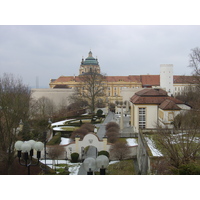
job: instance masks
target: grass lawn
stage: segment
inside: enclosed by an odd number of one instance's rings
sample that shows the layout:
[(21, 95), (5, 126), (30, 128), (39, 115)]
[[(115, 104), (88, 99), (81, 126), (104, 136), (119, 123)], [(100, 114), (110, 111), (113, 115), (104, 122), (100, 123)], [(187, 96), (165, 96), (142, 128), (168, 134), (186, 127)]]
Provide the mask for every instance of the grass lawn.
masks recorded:
[(136, 175), (134, 167), (133, 160), (124, 160), (119, 162), (118, 162), (114, 164), (109, 165), (106, 173), (108, 175)]

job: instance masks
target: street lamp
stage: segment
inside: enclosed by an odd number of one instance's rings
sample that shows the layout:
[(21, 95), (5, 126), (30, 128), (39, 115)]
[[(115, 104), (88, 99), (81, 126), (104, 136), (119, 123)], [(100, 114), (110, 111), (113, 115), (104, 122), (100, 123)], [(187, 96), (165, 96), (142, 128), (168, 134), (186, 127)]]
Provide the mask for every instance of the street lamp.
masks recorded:
[(105, 174), (107, 166), (109, 165), (109, 161), (108, 157), (104, 155), (101, 155), (97, 157), (96, 160), (96, 164), (99, 169), (100, 167), (100, 175), (105, 175), (106, 173)]
[[(43, 150), (44, 146), (45, 145), (41, 142), (37, 142), (33, 140), (28, 140), (30, 141), (24, 141), (26, 142), (21, 141), (17, 141), (14, 146), (15, 146), (15, 148), (18, 152), (19, 164), (28, 168), (28, 175), (30, 175), (30, 166), (35, 166), (39, 164), (39, 160), (41, 156), (41, 151)], [(32, 164), (32, 158), (34, 154), (33, 152), (34, 148), (37, 152), (37, 162), (36, 164)], [(24, 154), (23, 158), (24, 162), (23, 163), (21, 159), (22, 153)]]
[(103, 155), (98, 156), (95, 160), (93, 157), (89, 157), (84, 160), (83, 165), (84, 169), (87, 171), (87, 175), (93, 175), (93, 171), (97, 168), (100, 168), (100, 175), (105, 175), (106, 173), (105, 174), (106, 169), (109, 164), (109, 160), (107, 156)]
[(93, 157), (89, 157), (85, 159), (83, 163), (83, 166), (86, 171), (87, 171), (87, 175), (93, 175), (93, 173), (96, 168), (96, 161)]

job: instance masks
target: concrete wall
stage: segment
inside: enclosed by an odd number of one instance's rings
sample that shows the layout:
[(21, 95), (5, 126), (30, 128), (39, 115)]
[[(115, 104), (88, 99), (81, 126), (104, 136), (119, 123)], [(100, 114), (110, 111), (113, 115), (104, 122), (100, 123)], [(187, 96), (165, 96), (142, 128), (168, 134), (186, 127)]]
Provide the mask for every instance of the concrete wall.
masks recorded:
[(133, 112), (132, 110), (133, 116), (134, 114), (132, 121), (133, 119), (133, 124), (134, 130), (135, 132), (139, 132), (139, 108), (146, 108), (146, 128), (149, 129), (155, 128), (156, 126), (157, 121), (158, 117), (157, 105), (133, 105), (133, 108), (131, 108), (135, 111)]
[(142, 175), (146, 175), (150, 173), (150, 158), (147, 151), (147, 145), (145, 140), (141, 132), (139, 132), (138, 137), (138, 141), (137, 156), (137, 160), (139, 169), (139, 173)]
[(121, 95), (123, 99), (123, 103), (125, 101), (130, 101), (130, 99), (134, 94), (135, 96), (135, 93), (139, 91), (145, 89), (143, 88), (123, 88), (121, 91)]
[(62, 105), (65, 106), (69, 104), (68, 97), (73, 94), (74, 90), (72, 89), (54, 89), (50, 88), (48, 89), (33, 89), (31, 90), (32, 94), (33, 95), (31, 95), (34, 100), (37, 100), (42, 97), (46, 97), (53, 101), (53, 103), (56, 105), (54, 106), (58, 106)]
[(84, 159), (80, 156), (82, 156), (82, 151), (85, 147), (89, 146), (93, 146), (97, 148), (98, 151), (100, 151), (104, 150), (109, 152), (110, 146), (111, 145), (107, 144), (107, 138), (103, 138), (103, 140), (99, 140), (98, 136), (92, 133), (88, 133), (83, 139), (84, 140), (80, 140), (80, 138), (75, 138), (75, 142), (71, 143), (67, 145), (64, 145), (65, 149), (65, 152), (67, 152), (67, 155), (68, 159), (71, 159), (71, 153), (77, 152), (78, 154), (79, 152), (79, 158), (82, 159)]
[(171, 64), (161, 64), (160, 67), (160, 87), (166, 90), (167, 91), (169, 96), (171, 96), (172, 93), (173, 95), (173, 65)]

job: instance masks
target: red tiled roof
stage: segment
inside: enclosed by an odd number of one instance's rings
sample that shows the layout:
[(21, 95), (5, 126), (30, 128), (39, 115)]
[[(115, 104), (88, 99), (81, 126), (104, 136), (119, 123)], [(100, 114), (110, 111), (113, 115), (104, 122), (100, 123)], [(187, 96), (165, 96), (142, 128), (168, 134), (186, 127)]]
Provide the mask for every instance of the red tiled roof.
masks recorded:
[(174, 101), (169, 100), (171, 99), (166, 99), (166, 100), (162, 102), (159, 106), (159, 108), (161, 108), (163, 110), (181, 110), (181, 108), (174, 103)]
[(153, 86), (151, 85), (155, 86), (159, 86), (160, 84), (160, 75), (142, 75), (140, 76), (141, 78), (142, 85), (150, 85)]
[(133, 95), (130, 100), (133, 104), (158, 104), (158, 105), (162, 103), (163, 102), (168, 99), (168, 100), (172, 101), (176, 104), (183, 104), (183, 102), (179, 100), (172, 97), (167, 96), (165, 91), (160, 89), (159, 90), (155, 89), (145, 89), (143, 90), (138, 92)]
[(139, 96), (167, 96), (167, 92), (165, 90), (161, 89), (144, 89), (135, 93)]
[[(130, 75), (128, 76), (106, 76), (106, 80), (109, 82), (116, 82), (120, 81), (129, 82), (135, 82), (140, 83), (144, 86), (159, 86), (160, 84), (160, 75)], [(198, 80), (193, 76), (180, 76), (174, 75), (173, 78), (173, 80), (175, 84), (180, 83), (184, 83), (193, 84), (198, 82)], [(74, 81), (78, 82), (80, 81), (79, 76), (60, 76), (59, 78), (54, 81), (54, 83), (59, 82), (65, 82)]]
[(184, 83), (193, 84), (198, 83), (197, 77), (196, 79), (195, 76), (180, 76), (174, 75), (173, 78), (174, 83)]
[(129, 75), (131, 76), (106, 76), (106, 80), (109, 82), (117, 82), (121, 81), (128, 82), (136, 82), (140, 83), (140, 76), (133, 76)]
[(76, 81), (76, 82), (80, 81), (80, 78), (77, 76), (60, 76), (59, 78), (54, 81), (57, 82), (65, 82)]

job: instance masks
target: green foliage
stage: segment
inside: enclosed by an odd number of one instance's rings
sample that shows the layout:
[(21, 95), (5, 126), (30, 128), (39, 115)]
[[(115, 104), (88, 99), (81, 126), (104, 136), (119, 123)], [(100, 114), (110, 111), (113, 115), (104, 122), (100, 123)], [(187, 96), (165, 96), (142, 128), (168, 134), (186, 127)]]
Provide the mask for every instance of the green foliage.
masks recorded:
[(133, 175), (137, 174), (135, 172), (134, 163), (133, 165), (133, 160), (124, 160), (119, 162), (118, 162), (114, 164), (110, 164), (108, 167), (107, 172), (108, 170), (107, 174), (110, 175)]
[(60, 132), (56, 133), (56, 135), (46, 144), (49, 145), (53, 145), (60, 144), (61, 140), (61, 133)]
[(70, 173), (68, 170), (69, 166), (68, 168), (68, 165), (64, 164), (60, 164), (56, 166), (59, 166), (59, 168), (56, 168), (57, 175), (69, 175)]
[(78, 162), (79, 154), (75, 152), (76, 153), (72, 153), (71, 156), (71, 162), (74, 163)]
[(197, 164), (193, 162), (190, 163), (181, 165), (179, 168), (176, 172), (178, 175), (200, 175), (200, 165)]
[(98, 152), (98, 157), (100, 155), (104, 155), (108, 157), (109, 159), (109, 152), (107, 151), (101, 150), (103, 151)]
[(101, 116), (103, 113), (104, 112), (100, 109), (98, 110), (97, 111), (97, 116)]

